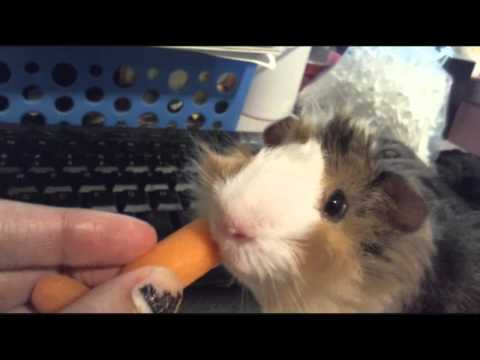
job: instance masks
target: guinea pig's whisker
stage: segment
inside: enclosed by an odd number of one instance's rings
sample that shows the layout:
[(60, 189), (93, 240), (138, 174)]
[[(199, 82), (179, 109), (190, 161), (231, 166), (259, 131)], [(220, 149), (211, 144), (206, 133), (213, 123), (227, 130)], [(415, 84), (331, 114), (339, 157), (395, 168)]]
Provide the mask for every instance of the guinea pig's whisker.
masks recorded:
[(268, 258), (263, 262), (265, 265), (265, 274), (268, 279), (274, 279), (275, 273), (275, 267), (273, 263)]
[(293, 286), (287, 293), (291, 301), (297, 309), (297, 312), (301, 312), (303, 308), (302, 301), (301, 297), (296, 295), (298, 294), (295, 286)]
[(302, 276), (301, 281), (301, 283), (295, 281), (294, 284), (294, 288), (297, 294), (297, 296), (301, 304), (301, 310), (306, 309), (307, 305), (306, 307), (305, 299), (301, 290), (301, 285), (303, 286), (307, 285), (305, 284), (305, 280)]
[(206, 172), (204, 168), (200, 166), (198, 166), (197, 169), (198, 173), (198, 177), (199, 179), (204, 181), (211, 182), (213, 178), (210, 174)]
[(220, 202), (220, 198), (218, 193), (214, 191), (211, 195), (212, 199), (213, 202), (218, 203)]
[(271, 282), (273, 290), (272, 293), (273, 291), (274, 302), (277, 302), (275, 303), (280, 304), (280, 295), (278, 289), (274, 280), (271, 281)]
[(241, 290), (241, 305), (240, 307), (242, 312), (246, 312), (244, 311), (247, 309), (246, 302), (246, 290), (242, 285)]

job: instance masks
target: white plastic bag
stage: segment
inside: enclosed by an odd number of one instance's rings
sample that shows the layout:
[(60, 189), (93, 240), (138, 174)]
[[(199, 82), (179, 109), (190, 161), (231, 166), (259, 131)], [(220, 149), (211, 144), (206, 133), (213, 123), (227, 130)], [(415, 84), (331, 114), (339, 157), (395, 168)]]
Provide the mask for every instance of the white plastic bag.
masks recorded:
[(301, 116), (320, 122), (328, 121), (336, 112), (353, 114), (356, 122), (365, 127), (371, 132), (400, 139), (410, 145), (424, 161), (429, 161), (431, 152), (430, 147), (433, 142), (440, 138), (445, 125), (447, 101), (449, 97), (452, 79), (442, 66), (446, 47), (441, 51), (434, 47), (351, 47), (331, 70), (314, 81), (299, 94), (298, 105)]

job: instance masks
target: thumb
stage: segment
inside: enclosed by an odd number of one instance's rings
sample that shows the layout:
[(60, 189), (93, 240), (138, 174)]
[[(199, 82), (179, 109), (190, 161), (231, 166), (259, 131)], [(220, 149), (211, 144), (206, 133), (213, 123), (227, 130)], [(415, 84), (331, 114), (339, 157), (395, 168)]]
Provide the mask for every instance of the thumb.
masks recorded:
[(116, 277), (94, 288), (81, 298), (61, 311), (64, 313), (172, 313), (177, 312), (182, 299), (183, 289), (179, 280), (173, 272), (165, 268), (157, 267), (145, 267)]

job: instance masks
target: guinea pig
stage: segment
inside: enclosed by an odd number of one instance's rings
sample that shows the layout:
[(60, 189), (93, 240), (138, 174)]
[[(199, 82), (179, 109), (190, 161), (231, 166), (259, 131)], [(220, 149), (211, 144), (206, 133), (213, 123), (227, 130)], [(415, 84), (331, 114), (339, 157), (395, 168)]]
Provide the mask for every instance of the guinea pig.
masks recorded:
[[(238, 145), (221, 151), (200, 143), (195, 163), (197, 178), (194, 193), (198, 215), (208, 218), (212, 235), (219, 246), (223, 265), (240, 283), (251, 291), (263, 312), (300, 313), (413, 313), (475, 312), (480, 310), (480, 240), (480, 218), (443, 183), (432, 169), (425, 164), (405, 145), (393, 140), (376, 138), (357, 127), (348, 119), (339, 116), (322, 127), (291, 117), (275, 123), (263, 131), (264, 146), (257, 151)], [(461, 217), (460, 223), (454, 221), (455, 216)], [(477, 233), (470, 232), (476, 226)]]

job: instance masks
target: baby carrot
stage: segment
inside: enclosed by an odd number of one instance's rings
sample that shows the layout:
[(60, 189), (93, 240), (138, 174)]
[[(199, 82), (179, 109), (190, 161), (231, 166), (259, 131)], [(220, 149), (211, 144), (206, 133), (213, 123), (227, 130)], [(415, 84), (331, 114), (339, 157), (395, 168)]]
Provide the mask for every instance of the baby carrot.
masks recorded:
[(32, 293), (32, 302), (37, 310), (43, 313), (59, 312), (64, 306), (73, 302), (87, 293), (90, 289), (81, 282), (67, 276), (61, 275), (52, 275), (41, 279), (37, 284)]
[[(219, 264), (219, 256), (216, 244), (212, 241), (207, 220), (203, 219), (196, 219), (161, 241), (148, 253), (124, 267), (121, 272), (129, 272), (144, 266), (156, 266), (168, 268), (176, 274), (185, 288)], [(60, 310), (85, 294), (89, 289), (80, 282), (65, 276), (55, 275), (43, 278), (37, 284), (32, 295), (32, 303), (38, 312), (55, 312)]]

